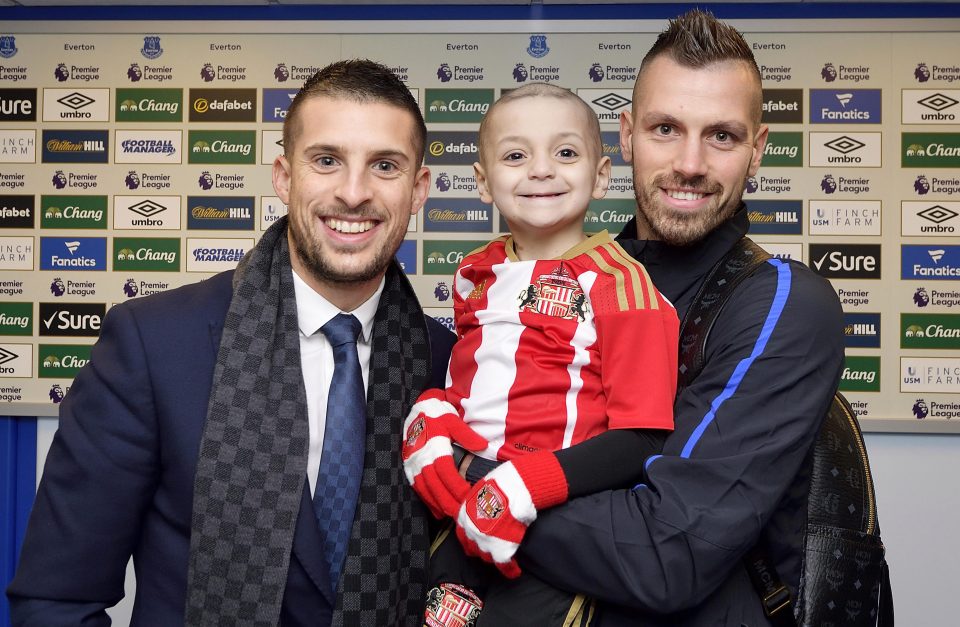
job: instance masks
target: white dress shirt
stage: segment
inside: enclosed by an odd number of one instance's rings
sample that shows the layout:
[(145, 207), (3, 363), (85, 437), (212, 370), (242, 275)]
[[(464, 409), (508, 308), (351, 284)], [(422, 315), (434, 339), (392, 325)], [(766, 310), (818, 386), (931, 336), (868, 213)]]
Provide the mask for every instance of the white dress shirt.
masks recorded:
[(309, 445), (307, 473), (311, 494), (315, 489), (324, 437), (327, 400), (334, 367), (333, 349), (320, 328), (339, 313), (352, 314), (361, 322), (362, 328), (357, 348), (365, 389), (367, 388), (374, 319), (384, 285), (383, 279), (375, 293), (366, 301), (351, 312), (343, 312), (306, 284), (297, 274), (293, 272), (297, 309), (302, 372), (305, 388), (309, 427)]

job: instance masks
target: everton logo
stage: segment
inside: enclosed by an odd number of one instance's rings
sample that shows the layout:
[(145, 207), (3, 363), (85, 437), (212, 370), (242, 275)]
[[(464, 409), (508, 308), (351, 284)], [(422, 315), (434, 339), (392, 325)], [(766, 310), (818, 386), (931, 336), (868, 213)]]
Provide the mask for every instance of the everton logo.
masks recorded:
[(0, 36), (0, 57), (5, 58), (10, 58), (16, 55), (18, 50), (15, 44), (15, 36), (9, 35)]
[(491, 483), (484, 486), (478, 493), (476, 498), (477, 518), (480, 520), (496, 520), (501, 516), (506, 506), (506, 498), (495, 485)]
[(537, 58), (541, 58), (547, 55), (550, 50), (547, 44), (547, 39), (546, 35), (530, 35), (530, 44), (526, 52), (532, 57)]
[(161, 56), (163, 52), (160, 43), (160, 36), (144, 36), (144, 45), (140, 52), (146, 59), (155, 59)]
[(522, 291), (518, 297), (520, 311), (530, 311), (554, 317), (573, 320), (578, 318), (581, 322), (586, 319), (587, 305), (585, 295), (580, 285), (561, 264), (549, 274), (541, 275), (537, 280), (536, 284), (532, 284)]

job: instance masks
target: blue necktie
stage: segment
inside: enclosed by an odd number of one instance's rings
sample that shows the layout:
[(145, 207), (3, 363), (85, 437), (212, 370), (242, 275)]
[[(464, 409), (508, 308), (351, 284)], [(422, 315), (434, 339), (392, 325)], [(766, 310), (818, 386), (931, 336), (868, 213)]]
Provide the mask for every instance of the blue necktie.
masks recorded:
[(364, 463), (366, 414), (365, 392), (356, 344), (362, 325), (353, 315), (338, 314), (320, 329), (332, 345), (335, 365), (328, 396), (324, 437), (313, 503), (323, 541), (324, 554), (328, 561), (331, 584), (335, 592), (346, 553), (357, 503)]

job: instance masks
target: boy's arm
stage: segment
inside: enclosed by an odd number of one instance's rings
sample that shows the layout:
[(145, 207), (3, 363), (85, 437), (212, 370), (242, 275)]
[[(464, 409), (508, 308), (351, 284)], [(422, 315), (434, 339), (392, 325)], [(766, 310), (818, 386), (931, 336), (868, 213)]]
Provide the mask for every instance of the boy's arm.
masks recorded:
[(568, 499), (583, 496), (604, 490), (631, 487), (640, 482), (647, 458), (662, 451), (663, 444), (669, 432), (665, 430), (647, 429), (615, 429), (600, 434), (581, 443), (555, 453), (567, 483)]

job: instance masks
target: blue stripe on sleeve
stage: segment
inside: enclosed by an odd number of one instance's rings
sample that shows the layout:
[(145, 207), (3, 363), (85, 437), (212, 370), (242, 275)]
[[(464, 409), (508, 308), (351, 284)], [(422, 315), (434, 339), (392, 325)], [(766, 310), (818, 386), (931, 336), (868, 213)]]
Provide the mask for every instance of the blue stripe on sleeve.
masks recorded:
[(767, 262), (777, 268), (777, 283), (775, 295), (763, 326), (750, 355), (740, 361), (721, 393), (712, 402), (710, 408), (686, 443), (680, 455), (683, 458), (689, 458), (694, 448), (704, 432), (713, 420), (721, 405), (735, 393), (751, 365), (762, 354), (783, 310), (790, 291), (791, 283), (790, 265), (778, 259), (771, 259)]

